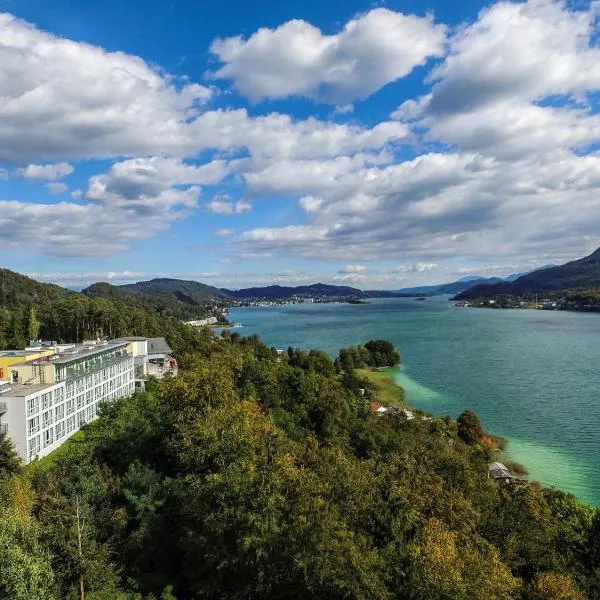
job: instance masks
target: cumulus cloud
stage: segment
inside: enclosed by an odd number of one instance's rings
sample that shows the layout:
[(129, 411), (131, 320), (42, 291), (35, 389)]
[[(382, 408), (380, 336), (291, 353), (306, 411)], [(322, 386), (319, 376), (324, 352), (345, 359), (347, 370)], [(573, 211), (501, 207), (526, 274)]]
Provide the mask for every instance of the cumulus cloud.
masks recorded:
[(425, 64), (429, 58), (443, 55), (446, 30), (444, 25), (434, 23), (433, 18), (407, 15), (384, 8), (377, 8), (351, 19), (338, 34), (325, 35), (316, 27), (305, 21), (297, 19), (285, 23), (275, 29), (261, 28), (246, 40), (240, 36), (214, 40), (210, 49), (224, 65), (211, 76), (216, 79), (230, 79), (238, 92), (254, 101), (269, 97), (278, 98), (295, 95), (308, 97), (324, 102), (341, 105), (369, 96), (385, 85), (406, 76), (417, 66)]
[(246, 200), (230, 201), (227, 196), (217, 196), (210, 202), (205, 205), (205, 207), (208, 211), (222, 215), (230, 216), (242, 214), (248, 212), (252, 209), (252, 204)]
[(235, 229), (227, 228), (220, 228), (222, 229), (217, 229), (214, 234), (218, 237), (227, 237), (231, 236), (235, 233)]
[(138, 281), (144, 277), (143, 273), (126, 270), (119, 272), (114, 271), (104, 272), (65, 273), (28, 273), (27, 276), (42, 282), (50, 282), (67, 284), (87, 282), (110, 281), (116, 280), (121, 281), (133, 280)]
[(62, 193), (68, 191), (68, 186), (65, 184), (61, 182), (51, 182), (46, 184), (46, 187), (50, 193), (54, 195)]
[(68, 163), (63, 162), (61, 163), (40, 165), (38, 164), (28, 164), (24, 169), (19, 169), (18, 174), (22, 177), (27, 179), (36, 180), (55, 181), (63, 178), (73, 173), (74, 171), (74, 167)]
[(404, 103), (394, 114), (431, 148), (413, 159), (369, 164), (343, 157), (317, 161), (284, 160), (244, 174), (250, 189), (259, 194), (295, 194), (307, 220), (294, 226), (251, 229), (240, 236), (240, 247), (273, 252), (284, 248), (309, 258), (324, 256), (345, 260), (354, 256), (374, 260), (392, 257), (417, 261), (425, 255), (437, 263), (457, 255), (468, 260), (533, 260), (543, 252), (555, 255), (559, 248), (569, 247), (575, 257), (600, 241), (596, 232), (600, 202), (600, 154), (592, 150), (600, 141), (600, 122), (594, 97), (586, 95), (600, 91), (600, 56), (595, 37), (596, 16), (594, 5), (578, 10), (558, 0), (533, 0), (523, 3), (500, 2), (482, 11), (477, 20), (454, 31), (449, 40), (449, 54), (426, 79), (431, 88), (424, 96)]
[(439, 265), (436, 263), (427, 263), (419, 262), (414, 265), (408, 266), (402, 265), (393, 269), (393, 273), (424, 273), (436, 269)]
[(367, 271), (367, 267), (364, 265), (347, 265), (338, 271), (338, 274), (353, 274), (362, 273), (366, 271)]
[(42, 31), (10, 14), (0, 14), (0, 78), (3, 82), (0, 109), (0, 160), (5, 162), (22, 161), (38, 158), (104, 156), (156, 152), (157, 148), (174, 151), (189, 143), (182, 135), (181, 124), (195, 113), (198, 107), (211, 97), (211, 89), (197, 84), (182, 82), (150, 66), (141, 58), (121, 52), (109, 52), (99, 47), (58, 37)]
[(129, 242), (136, 239), (145, 239), (151, 237), (169, 225), (161, 215), (150, 215), (142, 221), (136, 218), (134, 214), (116, 210), (108, 211), (98, 205), (82, 205), (64, 202), (56, 204), (28, 203), (13, 201), (0, 201), (0, 248), (9, 249), (22, 249), (23, 240), (28, 240), (31, 246), (47, 254), (62, 257), (107, 256), (126, 249)]

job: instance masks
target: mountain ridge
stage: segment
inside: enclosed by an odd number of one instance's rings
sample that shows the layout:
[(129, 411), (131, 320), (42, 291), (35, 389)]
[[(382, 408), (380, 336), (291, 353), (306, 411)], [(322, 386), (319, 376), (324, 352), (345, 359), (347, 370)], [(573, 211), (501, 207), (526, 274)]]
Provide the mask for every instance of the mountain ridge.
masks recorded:
[(593, 288), (600, 287), (600, 247), (592, 253), (582, 258), (571, 261), (562, 265), (543, 268), (523, 275), (511, 282), (506, 281), (489, 286), (474, 285), (456, 296), (456, 300), (471, 300), (477, 298), (505, 295), (524, 297), (542, 293), (555, 293), (565, 291), (587, 290)]

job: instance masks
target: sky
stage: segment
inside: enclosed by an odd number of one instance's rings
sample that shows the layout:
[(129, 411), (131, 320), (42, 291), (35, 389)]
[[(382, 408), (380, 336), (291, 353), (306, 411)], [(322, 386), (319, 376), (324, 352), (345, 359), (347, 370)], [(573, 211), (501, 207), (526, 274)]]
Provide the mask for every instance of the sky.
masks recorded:
[(42, 280), (76, 288), (104, 280), (115, 284), (161, 277), (194, 279), (220, 287), (327, 282), (372, 289), (390, 289), (455, 280), (469, 275), (502, 276), (580, 257), (600, 247), (600, 1), (530, 0), (526, 2), (303, 0), (147, 0), (143, 4), (113, 0), (0, 0), (0, 265)]

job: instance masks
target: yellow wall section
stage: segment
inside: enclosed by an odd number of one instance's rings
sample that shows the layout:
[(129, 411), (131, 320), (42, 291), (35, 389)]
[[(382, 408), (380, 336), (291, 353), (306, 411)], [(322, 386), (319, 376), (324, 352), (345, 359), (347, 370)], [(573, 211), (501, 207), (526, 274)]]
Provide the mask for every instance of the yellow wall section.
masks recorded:
[(30, 353), (13, 356), (4, 356), (0, 355), (0, 380), (10, 380), (10, 373), (11, 369), (14, 365), (55, 354), (54, 350), (48, 349), (50, 350), (34, 351)]

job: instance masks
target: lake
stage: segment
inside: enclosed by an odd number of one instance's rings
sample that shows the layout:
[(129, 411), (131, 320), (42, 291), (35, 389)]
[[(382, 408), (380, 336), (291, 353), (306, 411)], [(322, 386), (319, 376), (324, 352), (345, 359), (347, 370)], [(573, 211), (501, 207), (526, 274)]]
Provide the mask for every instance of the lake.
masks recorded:
[(405, 390), (408, 403), (437, 415), (456, 416), (466, 408), (475, 409), (486, 429), (507, 438), (509, 457), (527, 466), (531, 478), (573, 493), (586, 502), (600, 507), (600, 314), (549, 311), (455, 308), (446, 296), (420, 301), (409, 299), (377, 299), (363, 305), (335, 304), (305, 304), (231, 309), (230, 319), (243, 325), (239, 332), (245, 336), (256, 332), (270, 345), (280, 348), (292, 347), (321, 349), (335, 355), (340, 347), (366, 342), (374, 338), (390, 339), (397, 345), (402, 357), (402, 367), (394, 371), (397, 381)]

